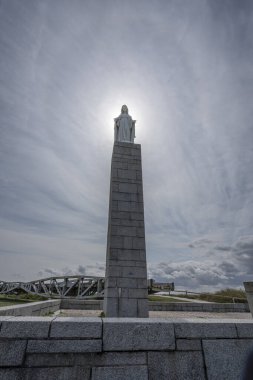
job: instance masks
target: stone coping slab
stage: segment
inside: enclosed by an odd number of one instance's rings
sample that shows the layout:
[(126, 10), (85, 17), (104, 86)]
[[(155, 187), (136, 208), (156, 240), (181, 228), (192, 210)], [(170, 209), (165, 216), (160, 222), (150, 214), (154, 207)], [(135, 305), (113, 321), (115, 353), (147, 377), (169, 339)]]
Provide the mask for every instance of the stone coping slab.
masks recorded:
[(253, 320), (237, 319), (198, 319), (190, 318), (186, 319), (182, 318), (113, 318), (87, 317), (5, 317), (0, 317), (0, 339), (42, 339), (104, 339), (104, 351), (121, 351), (121, 349), (138, 350), (147, 349), (156, 350), (159, 345), (159, 349), (166, 349), (170, 350), (175, 348), (175, 339), (185, 339), (200, 338), (204, 339), (211, 338), (253, 338)]
[(155, 380), (159, 379), (184, 380), (202, 380), (223, 379), (236, 380), (240, 378), (246, 362), (247, 356), (253, 348), (253, 321), (243, 320), (201, 320), (182, 318), (175, 319), (147, 318), (73, 318), (13, 317), (9, 319), (4, 317), (0, 319), (0, 379), (8, 380), (35, 379), (70, 379), (83, 380), (132, 379)]
[(15, 305), (2, 307), (0, 309), (0, 316), (27, 316), (46, 315), (47, 313), (54, 312), (60, 308), (61, 301), (62, 300), (59, 299), (55, 300), (50, 300), (34, 302), (30, 302), (22, 304)]
[(0, 317), (0, 322), (1, 326), (0, 333), (0, 338), (47, 338), (49, 334), (49, 330), (51, 322), (53, 321), (55, 317), (39, 317), (33, 316), (35, 317), (13, 317), (9, 319), (2, 320), (3, 317)]
[(78, 317), (74, 318), (70, 317), (56, 317), (52, 323), (50, 333), (50, 337), (65, 338), (69, 337), (74, 338), (102, 338), (102, 322), (101, 318), (91, 317)]
[(88, 339), (84, 340), (79, 339), (57, 340), (53, 340), (47, 339), (49, 340), (29, 340), (26, 351), (28, 353), (76, 353), (91, 352), (89, 353), (96, 352), (102, 352), (102, 340), (96, 339), (91, 339), (93, 340)]
[(107, 379), (120, 380), (148, 380), (148, 370), (147, 366), (121, 366), (123, 367), (117, 366), (119, 367), (98, 367), (93, 369), (92, 372), (92, 380), (103, 380)]
[(15, 305), (13, 305), (1, 307), (0, 311), (4, 310), (21, 309), (27, 308), (29, 307), (34, 308), (38, 306), (41, 307), (46, 307), (50, 305), (54, 305), (60, 304), (61, 300), (60, 299), (57, 299), (53, 300), (49, 300), (33, 302), (34, 301), (29, 301)]
[(103, 347), (104, 351), (117, 351), (136, 350), (134, 351), (143, 350), (171, 350), (175, 349), (175, 341), (174, 328), (173, 324), (165, 320), (161, 319), (131, 318), (105, 318), (103, 321), (103, 339), (104, 343)]

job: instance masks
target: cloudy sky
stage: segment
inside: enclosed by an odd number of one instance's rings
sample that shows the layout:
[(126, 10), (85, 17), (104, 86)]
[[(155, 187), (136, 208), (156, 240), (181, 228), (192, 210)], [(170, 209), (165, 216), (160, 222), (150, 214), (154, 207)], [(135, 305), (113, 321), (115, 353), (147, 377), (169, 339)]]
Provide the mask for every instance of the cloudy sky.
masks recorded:
[(136, 143), (142, 144), (146, 239), (149, 276), (158, 280), (174, 281), (177, 288), (205, 291), (233, 286), (241, 288), (243, 280), (253, 280), (253, 106), (253, 2), (249, 0), (126, 0), (0, 0), (0, 280), (30, 280), (56, 274), (104, 275), (109, 193), (110, 164), (113, 142), (113, 118), (119, 115), (122, 104), (127, 104), (131, 115), (136, 120)]

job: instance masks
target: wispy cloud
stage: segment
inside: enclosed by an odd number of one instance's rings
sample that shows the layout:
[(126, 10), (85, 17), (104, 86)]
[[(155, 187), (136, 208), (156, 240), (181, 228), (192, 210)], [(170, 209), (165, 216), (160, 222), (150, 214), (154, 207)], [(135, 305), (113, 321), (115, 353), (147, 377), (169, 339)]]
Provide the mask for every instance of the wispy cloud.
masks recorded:
[(219, 289), (222, 287), (243, 287), (243, 281), (251, 280), (253, 268), (253, 235), (242, 237), (230, 246), (215, 245), (215, 241), (204, 239), (197, 240), (189, 244), (189, 247), (196, 249), (199, 253), (195, 256), (195, 260), (188, 260), (177, 262), (161, 262), (150, 265), (149, 270), (150, 277), (169, 282), (173, 281), (178, 289), (189, 289), (193, 288), (202, 291), (209, 291), (212, 289)]

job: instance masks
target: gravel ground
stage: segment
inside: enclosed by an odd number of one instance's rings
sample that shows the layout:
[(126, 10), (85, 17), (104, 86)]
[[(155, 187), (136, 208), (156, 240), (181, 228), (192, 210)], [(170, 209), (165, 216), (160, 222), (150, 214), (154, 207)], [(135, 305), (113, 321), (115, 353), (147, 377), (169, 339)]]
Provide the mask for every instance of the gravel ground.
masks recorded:
[[(184, 312), (162, 311), (149, 311), (149, 318), (166, 318), (170, 319), (179, 318), (187, 318), (208, 319), (252, 319), (251, 314), (249, 313), (222, 313), (200, 312)], [(102, 310), (75, 310), (69, 309), (71, 310), (61, 310), (59, 315), (65, 317), (93, 317), (100, 316)]]

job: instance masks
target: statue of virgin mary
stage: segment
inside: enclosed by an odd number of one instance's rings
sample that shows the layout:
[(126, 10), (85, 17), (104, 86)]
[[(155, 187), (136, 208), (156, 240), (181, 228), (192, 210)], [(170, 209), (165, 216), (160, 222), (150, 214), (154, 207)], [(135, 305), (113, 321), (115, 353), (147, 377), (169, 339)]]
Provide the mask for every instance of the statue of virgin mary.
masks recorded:
[(118, 117), (114, 119), (114, 141), (123, 142), (134, 143), (135, 133), (135, 124), (136, 120), (132, 120), (132, 118), (128, 113), (128, 107), (124, 104), (121, 109), (121, 113)]

